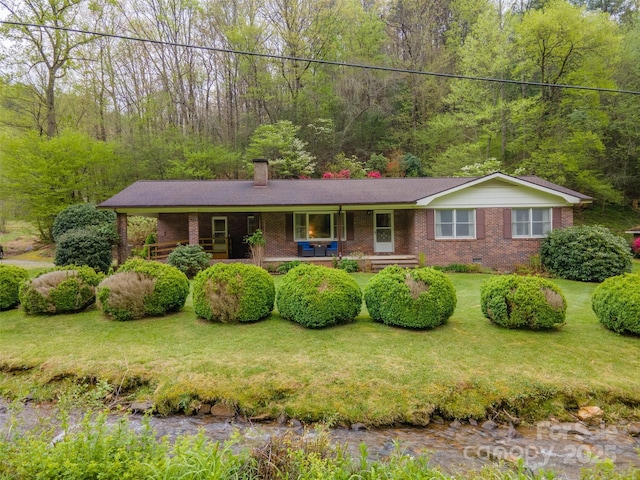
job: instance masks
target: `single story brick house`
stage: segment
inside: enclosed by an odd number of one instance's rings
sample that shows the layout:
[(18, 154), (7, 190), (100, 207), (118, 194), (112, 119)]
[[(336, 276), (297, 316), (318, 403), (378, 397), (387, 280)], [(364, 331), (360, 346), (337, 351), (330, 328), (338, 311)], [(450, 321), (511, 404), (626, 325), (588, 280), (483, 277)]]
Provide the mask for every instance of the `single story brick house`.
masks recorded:
[(304, 256), (342, 256), (394, 257), (424, 258), (426, 265), (446, 265), (454, 263), (475, 263), (502, 270), (512, 269), (516, 264), (527, 263), (531, 255), (538, 251), (540, 241), (550, 230), (573, 225), (573, 207), (590, 202), (593, 198), (533, 176), (512, 177), (498, 172), (483, 177), (350, 179), (334, 180), (269, 180), (267, 160), (254, 160), (254, 180), (168, 181), (138, 181), (99, 205), (99, 208), (116, 210), (121, 238), (118, 260), (123, 262), (127, 255), (127, 215), (155, 216), (158, 220), (157, 242), (174, 248), (177, 243), (201, 244), (219, 259), (247, 259), (248, 253), (244, 238), (258, 228), (262, 229), (266, 242), (265, 253), (267, 261), (281, 261)]

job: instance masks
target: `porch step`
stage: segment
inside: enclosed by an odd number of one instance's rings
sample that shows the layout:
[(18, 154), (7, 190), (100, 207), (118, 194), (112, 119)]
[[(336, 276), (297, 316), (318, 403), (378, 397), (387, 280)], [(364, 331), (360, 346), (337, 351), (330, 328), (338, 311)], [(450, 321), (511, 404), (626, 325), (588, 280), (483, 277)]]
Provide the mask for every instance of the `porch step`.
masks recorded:
[(413, 257), (405, 258), (392, 258), (377, 257), (370, 260), (371, 268), (374, 273), (376, 273), (390, 265), (397, 265), (403, 268), (415, 268), (419, 266), (417, 258)]

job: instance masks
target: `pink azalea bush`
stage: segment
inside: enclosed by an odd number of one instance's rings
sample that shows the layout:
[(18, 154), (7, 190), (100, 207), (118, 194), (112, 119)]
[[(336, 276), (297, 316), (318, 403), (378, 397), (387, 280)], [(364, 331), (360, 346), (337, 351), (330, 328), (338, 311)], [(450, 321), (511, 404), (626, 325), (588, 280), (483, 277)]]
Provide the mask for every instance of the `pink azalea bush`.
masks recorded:
[(351, 177), (351, 173), (349, 169), (344, 169), (338, 172), (325, 172), (322, 177), (324, 179), (347, 179)]

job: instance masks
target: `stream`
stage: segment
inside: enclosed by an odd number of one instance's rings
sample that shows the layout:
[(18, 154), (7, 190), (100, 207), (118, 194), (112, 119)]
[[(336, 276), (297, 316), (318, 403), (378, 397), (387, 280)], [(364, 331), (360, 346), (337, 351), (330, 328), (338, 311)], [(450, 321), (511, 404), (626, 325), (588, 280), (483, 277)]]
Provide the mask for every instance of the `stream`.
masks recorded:
[[(609, 459), (620, 469), (631, 467), (640, 468), (640, 438), (636, 429), (638, 424), (618, 425), (588, 425), (582, 422), (567, 423), (547, 421), (528, 427), (498, 425), (490, 421), (476, 424), (437, 420), (426, 427), (416, 428), (408, 427), (376, 429), (367, 429), (362, 425), (356, 425), (351, 428), (334, 428), (329, 431), (332, 442), (345, 446), (355, 459), (360, 457), (359, 446), (364, 442), (371, 460), (384, 460), (399, 447), (402, 452), (412, 455), (425, 454), (431, 458), (430, 463), (446, 473), (464, 475), (464, 471), (479, 470), (485, 465), (503, 461), (507, 464), (522, 459), (531, 472), (552, 471), (561, 479), (580, 479), (581, 468), (593, 466), (598, 461)], [(177, 416), (152, 416), (149, 423), (159, 436), (167, 436), (171, 439), (181, 435), (197, 433), (202, 430), (209, 439), (222, 442), (229, 440), (234, 433), (240, 433), (239, 447), (253, 447), (263, 443), (271, 437), (293, 431), (304, 435), (317, 435), (313, 428), (304, 429), (298, 421), (258, 423), (237, 418), (223, 419), (210, 415)], [(20, 428), (27, 429), (32, 428), (51, 418), (55, 411), (51, 406), (28, 403), (12, 413), (9, 405), (0, 398), (0, 435), (4, 435), (13, 415), (19, 419)], [(130, 426), (135, 429), (142, 427), (144, 416), (137, 414), (129, 415)], [(112, 415), (110, 421), (117, 422), (122, 416)], [(76, 421), (82, 416), (78, 412)]]

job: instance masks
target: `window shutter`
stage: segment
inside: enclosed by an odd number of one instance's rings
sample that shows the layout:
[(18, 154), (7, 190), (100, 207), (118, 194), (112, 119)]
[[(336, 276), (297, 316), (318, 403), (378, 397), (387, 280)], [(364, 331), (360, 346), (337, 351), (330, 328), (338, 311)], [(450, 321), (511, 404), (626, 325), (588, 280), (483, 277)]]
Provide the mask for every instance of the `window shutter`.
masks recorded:
[(506, 207), (503, 211), (503, 234), (504, 238), (508, 238), (508, 239), (512, 238), (512, 226), (511, 221), (512, 223), (511, 209)]
[(476, 239), (484, 239), (486, 235), (485, 228), (485, 209), (479, 207), (476, 211)]
[(426, 234), (427, 240), (435, 240), (435, 211), (432, 209), (426, 209)]
[(293, 215), (294, 214), (290, 213), (289, 214), (285, 214), (285, 240), (288, 241), (292, 241), (294, 240), (293, 231)]
[(347, 239), (345, 240), (354, 240), (355, 238), (355, 229), (354, 212), (352, 211), (347, 211), (346, 214), (346, 221)]
[(558, 229), (562, 228), (562, 208), (560, 207), (554, 207), (552, 210), (552, 229)]

